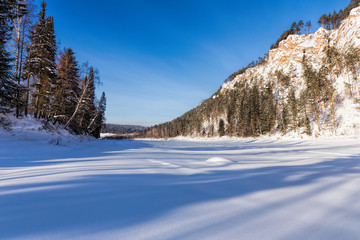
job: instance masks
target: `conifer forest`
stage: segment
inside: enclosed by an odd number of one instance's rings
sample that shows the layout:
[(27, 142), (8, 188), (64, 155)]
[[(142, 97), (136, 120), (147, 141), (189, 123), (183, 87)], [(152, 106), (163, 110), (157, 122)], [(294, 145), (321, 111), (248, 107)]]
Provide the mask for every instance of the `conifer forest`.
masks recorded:
[(88, 134), (98, 137), (105, 118), (106, 98), (104, 92), (98, 100), (95, 95), (95, 89), (100, 83), (98, 71), (92, 66), (87, 63), (80, 65), (76, 59), (76, 52), (69, 47), (60, 49), (57, 42), (54, 26), (55, 19), (47, 14), (46, 9), (47, 5), (45, 1), (41, 2), (40, 12), (35, 12), (35, 0), (1, 0), (0, 5), (0, 100), (0, 112), (5, 113), (13, 112), (19, 118), (30, 115), (36, 118), (45, 120), (52, 124), (59, 124), (76, 134)]

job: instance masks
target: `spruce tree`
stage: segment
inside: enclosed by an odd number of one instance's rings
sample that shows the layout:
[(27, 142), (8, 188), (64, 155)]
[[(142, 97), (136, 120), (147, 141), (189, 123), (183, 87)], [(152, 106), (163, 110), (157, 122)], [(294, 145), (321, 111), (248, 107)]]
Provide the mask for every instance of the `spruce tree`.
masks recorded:
[(235, 119), (236, 109), (236, 90), (234, 90), (230, 92), (229, 97), (229, 102), (227, 110), (227, 119), (228, 125), (227, 130), (228, 128), (228, 134), (231, 135), (234, 133), (235, 129), (234, 123)]
[(94, 137), (99, 138), (100, 136), (101, 127), (102, 127), (105, 121), (106, 102), (106, 99), (104, 91), (101, 95), (101, 97), (99, 103), (97, 107), (97, 112), (95, 116), (93, 121), (90, 123), (89, 128), (91, 133)]
[(38, 16), (38, 21), (30, 35), (30, 43), (28, 48), (27, 65), (27, 73), (29, 77), (31, 76), (35, 81), (33, 85), (35, 88), (33, 95), (34, 117), (49, 116), (51, 112), (50, 106), (52, 98), (53, 87), (56, 82), (56, 66), (55, 62), (56, 52), (56, 44), (53, 19), (52, 17), (46, 17), (46, 4), (44, 0), (41, 4), (41, 10)]
[(298, 125), (298, 105), (297, 100), (295, 95), (295, 91), (293, 87), (291, 87), (289, 92), (287, 102), (288, 100), (289, 111), (291, 115), (291, 124), (292, 130), (297, 131)]
[(310, 136), (312, 135), (312, 133), (310, 123), (309, 117), (306, 115), (305, 116), (305, 133)]
[(219, 124), (219, 128), (218, 132), (220, 137), (221, 137), (225, 135), (225, 124), (223, 119), (220, 119)]
[(258, 86), (256, 82), (253, 87), (251, 89), (250, 98), (250, 115), (250, 128), (252, 132), (251, 136), (256, 136), (260, 134), (261, 136), (262, 132), (262, 131), (260, 123), (260, 94)]
[(7, 42), (10, 38), (10, 34), (11, 28), (9, 21), (11, 18), (11, 13), (15, 3), (15, 1), (0, 1), (0, 111), (4, 112), (9, 110), (9, 108), (15, 107), (16, 98), (15, 98), (17, 90), (18, 90), (18, 86), (12, 75), (11, 70), (11, 60), (10, 53), (7, 51), (6, 46)]
[(267, 133), (271, 133), (273, 131), (275, 123), (275, 107), (274, 102), (273, 87), (270, 81), (262, 91), (261, 96), (261, 101), (260, 108), (261, 106), (260, 115), (260, 121), (261, 127), (260, 125), (261, 133), (263, 134)]
[(317, 71), (313, 69), (311, 65), (308, 62), (306, 58), (304, 58), (303, 65), (304, 72), (303, 76), (306, 82), (306, 93), (308, 98), (308, 102), (310, 107), (310, 112), (316, 120), (318, 125), (318, 129), (320, 133), (321, 130), (320, 121), (320, 113), (322, 113), (322, 105), (325, 98), (324, 96), (325, 82), (324, 76), (321, 71)]
[(287, 134), (286, 133), (288, 129), (289, 121), (288, 111), (288, 107), (286, 103), (282, 103), (281, 120), (281, 122), (280, 129), (283, 134)]

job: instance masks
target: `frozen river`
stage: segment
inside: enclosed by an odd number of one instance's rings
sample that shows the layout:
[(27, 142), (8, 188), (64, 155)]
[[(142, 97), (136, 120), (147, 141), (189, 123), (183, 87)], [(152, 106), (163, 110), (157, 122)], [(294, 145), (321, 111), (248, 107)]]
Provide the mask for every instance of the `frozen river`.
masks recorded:
[(262, 140), (216, 140), (192, 141), (180, 140), (158, 141), (87, 141), (80, 143), (71, 142), (61, 146), (54, 146), (42, 141), (15, 141), (0, 137), (0, 239), (171, 239), (360, 239), (360, 140), (354, 139), (292, 140), (288, 141)]

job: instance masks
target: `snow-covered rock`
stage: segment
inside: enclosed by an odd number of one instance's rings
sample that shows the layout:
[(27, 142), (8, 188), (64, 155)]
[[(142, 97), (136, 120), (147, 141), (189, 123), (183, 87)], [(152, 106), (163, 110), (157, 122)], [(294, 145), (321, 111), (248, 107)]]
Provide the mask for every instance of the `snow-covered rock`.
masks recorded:
[(243, 74), (238, 75), (233, 81), (224, 83), (221, 92), (223, 93), (225, 90), (233, 88), (234, 84), (244, 79), (260, 78), (261, 77), (268, 81), (270, 77), (275, 77), (277, 71), (282, 71), (289, 75), (294, 84), (301, 86), (302, 74), (302, 69), (301, 62), (305, 54), (314, 67), (319, 67), (325, 54), (324, 52), (328, 45), (335, 47), (343, 52), (347, 50), (349, 46), (360, 47), (360, 7), (359, 7), (352, 10), (348, 18), (343, 21), (339, 29), (331, 30), (326, 30), (321, 28), (313, 34), (301, 35), (291, 35), (280, 43), (278, 48), (269, 51), (267, 63), (263, 65), (257, 66), (249, 69)]

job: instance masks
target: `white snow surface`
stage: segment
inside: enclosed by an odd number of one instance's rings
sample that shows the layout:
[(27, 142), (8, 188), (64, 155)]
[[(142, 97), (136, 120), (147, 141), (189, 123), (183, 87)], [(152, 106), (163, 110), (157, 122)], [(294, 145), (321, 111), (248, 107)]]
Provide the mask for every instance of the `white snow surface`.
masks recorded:
[(0, 131), (0, 239), (142, 239), (146, 240), (177, 239), (354, 239), (360, 238), (360, 139), (343, 138), (301, 139), (284, 139), (280, 140), (264, 139), (192, 139), (117, 141), (113, 140), (97, 140), (80, 142), (74, 139), (60, 146), (49, 144), (47, 140), (25, 141)]
[(74, 135), (70, 133), (64, 129), (64, 125), (58, 124), (54, 124), (54, 120), (41, 120), (31, 117), (32, 116), (26, 117), (16, 118), (12, 113), (6, 114), (0, 113), (0, 136), (16, 140), (23, 141), (46, 141), (50, 144), (57, 145), (65, 145), (72, 141), (79, 141), (90, 140), (94, 138), (84, 135)]

